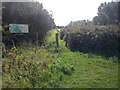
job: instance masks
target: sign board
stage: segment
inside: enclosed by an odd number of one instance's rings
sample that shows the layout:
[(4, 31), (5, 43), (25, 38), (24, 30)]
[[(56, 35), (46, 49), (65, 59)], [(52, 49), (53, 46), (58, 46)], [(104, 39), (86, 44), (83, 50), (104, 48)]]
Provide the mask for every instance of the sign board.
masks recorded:
[(13, 33), (28, 33), (28, 25), (26, 24), (9, 24), (10, 27), (9, 28), (10, 32)]

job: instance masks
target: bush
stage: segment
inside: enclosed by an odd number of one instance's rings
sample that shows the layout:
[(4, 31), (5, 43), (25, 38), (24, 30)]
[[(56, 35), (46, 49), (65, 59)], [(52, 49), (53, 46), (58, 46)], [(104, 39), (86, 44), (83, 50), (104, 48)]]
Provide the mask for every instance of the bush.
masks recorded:
[(117, 31), (118, 29), (113, 26), (87, 26), (86, 24), (86, 27), (81, 25), (79, 26), (77, 26), (73, 28), (74, 27), (68, 27), (63, 29), (61, 32), (66, 35), (66, 34), (70, 35), (66, 38), (68, 39), (66, 43), (68, 43), (67, 47), (68, 46), (72, 51), (77, 51), (97, 53), (102, 53), (106, 54), (113, 55), (117, 56), (118, 52), (118, 31)]

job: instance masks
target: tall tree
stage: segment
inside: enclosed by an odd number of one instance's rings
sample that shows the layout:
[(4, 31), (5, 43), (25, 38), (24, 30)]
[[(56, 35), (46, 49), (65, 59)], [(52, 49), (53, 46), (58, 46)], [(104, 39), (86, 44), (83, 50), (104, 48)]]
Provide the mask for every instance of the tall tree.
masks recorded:
[(93, 19), (94, 24), (106, 25), (109, 24), (117, 24), (118, 22), (118, 2), (110, 2), (108, 3), (104, 2), (106, 3), (101, 3), (101, 4), (98, 8), (98, 16), (95, 16)]
[[(29, 34), (25, 34), (24, 36), (14, 35), (16, 34), (10, 34), (8, 30), (8, 27), (3, 34), (3, 42), (9, 41), (9, 39), (12, 40), (13, 38), (18, 40), (19, 42), (21, 39), (21, 38), (25, 40), (25, 36), (30, 38), (28, 39), (32, 41), (36, 40), (36, 35), (40, 36), (39, 37), (39, 42), (42, 42), (44, 37), (45, 36), (47, 31), (51, 29), (51, 27), (54, 27), (55, 25), (54, 21), (51, 14), (49, 14), (47, 10), (43, 8), (43, 5), (41, 3), (37, 2), (5, 2), (4, 1), (3, 6), (4, 7), (2, 11), (3, 26), (7, 24), (28, 24), (29, 26)], [(9, 38), (6, 38), (7, 37)]]

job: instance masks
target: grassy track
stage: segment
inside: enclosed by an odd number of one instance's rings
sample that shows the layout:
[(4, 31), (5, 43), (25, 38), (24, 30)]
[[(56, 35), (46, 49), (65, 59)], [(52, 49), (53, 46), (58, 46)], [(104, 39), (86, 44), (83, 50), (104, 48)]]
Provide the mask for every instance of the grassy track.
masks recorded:
[[(101, 57), (102, 56), (99, 56), (91, 54), (84, 54), (80, 52), (72, 52), (65, 48), (64, 45), (64, 43), (61, 39), (59, 42), (60, 44), (60, 48), (61, 46), (64, 50), (61, 55), (58, 59), (65, 63), (67, 63), (74, 66), (75, 70), (73, 74), (69, 76), (65, 76), (63, 80), (63, 82), (61, 82), (61, 87), (69, 87), (73, 88), (71, 87), (90, 88), (113, 88), (118, 87), (118, 63), (116, 63), (112, 62), (116, 59), (112, 58), (109, 60), (106, 59)], [(54, 32), (51, 38), (51, 40), (55, 40), (53, 38), (55, 35), (55, 33)]]
[(63, 88), (117, 88), (118, 86), (118, 64), (115, 59), (117, 58), (112, 58), (106, 59), (101, 56), (96, 55), (92, 54), (85, 54), (81, 52), (71, 52), (69, 49), (65, 47), (65, 43), (63, 40), (59, 40), (59, 47), (56, 47), (55, 39), (55, 35), (58, 31), (53, 30), (49, 32), (44, 45), (40, 47), (32, 46), (28, 47), (22, 47), (22, 50), (20, 47), (16, 49), (15, 47), (9, 52), (5, 52), (7, 51), (3, 49), (3, 54), (5, 54), (5, 55), (3, 59), (3, 87), (15, 87), (13, 88), (20, 87), (36, 87)]
[(111, 88), (119, 86), (118, 85), (118, 66), (117, 64), (112, 62), (113, 61), (106, 61), (105, 59), (97, 57), (98, 56), (94, 56), (89, 58), (87, 54), (83, 54), (78, 52), (78, 53), (73, 52), (75, 53), (69, 52), (65, 52), (67, 53), (64, 53), (62, 57), (58, 58), (66, 63), (72, 64), (74, 66), (75, 70), (75, 71), (71, 76), (67, 76), (64, 80), (65, 82), (63, 83), (63, 87), (76, 87), (87, 88), (85, 87), (90, 88), (96, 88), (100, 87), (103, 88), (110, 87), (108, 88), (113, 87)]

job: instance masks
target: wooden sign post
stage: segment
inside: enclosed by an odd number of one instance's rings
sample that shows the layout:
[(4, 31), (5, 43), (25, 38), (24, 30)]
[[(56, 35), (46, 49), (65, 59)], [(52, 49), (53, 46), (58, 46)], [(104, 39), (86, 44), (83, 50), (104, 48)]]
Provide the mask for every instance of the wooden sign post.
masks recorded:
[(58, 33), (56, 33), (56, 45), (59, 46), (58, 39)]
[[(15, 36), (19, 35), (23, 35), (23, 36), (29, 33), (29, 28), (28, 24), (9, 24), (9, 29), (10, 33), (17, 35)], [(22, 43), (24, 41), (22, 38)], [(15, 45), (14, 43), (12, 44)], [(16, 41), (12, 41), (14, 42)], [(17, 39), (17, 38), (16, 37), (16, 39)]]
[(37, 47), (38, 45), (38, 33), (36, 33), (36, 40), (37, 38), (36, 42)]

